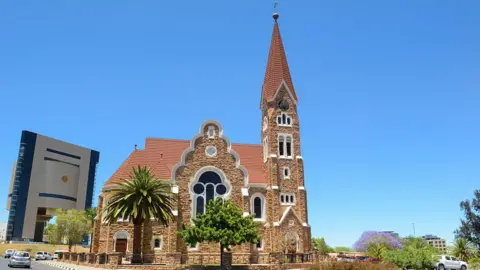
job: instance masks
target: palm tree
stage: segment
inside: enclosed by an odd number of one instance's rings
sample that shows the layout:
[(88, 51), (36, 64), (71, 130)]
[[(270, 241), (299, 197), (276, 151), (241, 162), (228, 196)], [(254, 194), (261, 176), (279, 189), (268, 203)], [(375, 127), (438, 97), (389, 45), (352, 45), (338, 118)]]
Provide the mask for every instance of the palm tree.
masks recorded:
[(128, 179), (122, 179), (122, 182), (116, 184), (113, 188), (109, 197), (108, 203), (104, 210), (105, 214), (104, 221), (109, 224), (113, 224), (117, 223), (119, 218), (132, 222), (134, 226), (132, 263), (141, 263), (142, 259), (141, 257), (142, 229), (144, 222), (150, 220), (151, 218), (164, 225), (168, 225), (173, 216), (172, 210), (174, 205), (174, 199), (171, 195), (171, 186), (163, 181), (156, 178), (148, 168), (139, 166), (131, 171)]
[(370, 243), (366, 251), (366, 255), (371, 257), (375, 259), (382, 259), (386, 253), (387, 252), (393, 248), (389, 246), (385, 243)]
[(92, 229), (90, 235), (90, 252), (92, 251), (93, 241), (93, 230), (96, 214), (97, 216), (97, 209), (96, 207), (92, 207), (85, 210), (85, 215), (90, 222), (92, 227)]
[(452, 254), (458, 258), (459, 259), (466, 262), (475, 255), (475, 251), (472, 245), (468, 241), (467, 239), (461, 238), (457, 238), (454, 243)]

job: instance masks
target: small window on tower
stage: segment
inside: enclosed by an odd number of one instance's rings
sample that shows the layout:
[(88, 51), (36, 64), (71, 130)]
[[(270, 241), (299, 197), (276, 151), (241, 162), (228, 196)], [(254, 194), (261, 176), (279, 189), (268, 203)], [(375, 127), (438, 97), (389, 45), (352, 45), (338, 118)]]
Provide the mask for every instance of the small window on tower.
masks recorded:
[(286, 148), (287, 156), (290, 157), (292, 156), (292, 140), (291, 136), (290, 136), (286, 138)]
[(278, 154), (280, 158), (291, 158), (293, 154), (293, 152), (292, 145), (293, 147), (292, 140), (292, 135), (288, 134), (279, 134), (278, 141)]
[(283, 170), (283, 178), (285, 179), (289, 179), (290, 177), (290, 171), (289, 167), (284, 167)]
[(292, 125), (292, 117), (285, 113), (281, 113), (281, 115), (277, 116), (277, 124), (280, 126), (286, 126), (291, 127)]
[(281, 193), (280, 195), (280, 199), (281, 205), (295, 205), (295, 194), (293, 193)]
[(279, 135), (278, 142), (278, 148), (279, 156), (282, 157), (284, 156), (284, 149), (285, 137), (281, 135), (280, 137)]

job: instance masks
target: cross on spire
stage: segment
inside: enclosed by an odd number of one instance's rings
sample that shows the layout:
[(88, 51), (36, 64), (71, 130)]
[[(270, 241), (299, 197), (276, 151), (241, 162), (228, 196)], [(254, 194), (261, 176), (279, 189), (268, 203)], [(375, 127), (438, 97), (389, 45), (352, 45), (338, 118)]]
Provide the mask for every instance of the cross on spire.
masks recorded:
[(274, 0), (274, 12), (273, 17), (276, 23), (277, 21), (278, 17), (279, 19), (279, 14), (277, 12), (277, 7), (278, 3), (277, 0)]

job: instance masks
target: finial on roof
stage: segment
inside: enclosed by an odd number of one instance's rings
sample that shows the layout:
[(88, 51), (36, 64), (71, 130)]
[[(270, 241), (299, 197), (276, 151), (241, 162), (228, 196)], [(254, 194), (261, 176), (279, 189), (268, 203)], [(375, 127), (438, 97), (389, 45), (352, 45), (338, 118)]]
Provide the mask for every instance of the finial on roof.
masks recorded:
[(279, 17), (279, 14), (275, 12), (273, 15), (273, 17), (275, 21), (276, 23)]
[(136, 151), (137, 149), (137, 144), (134, 144), (134, 147)]
[(273, 17), (276, 23), (277, 21), (278, 17), (279, 19), (279, 14), (277, 12), (277, 4), (278, 4), (277, 0), (274, 0), (274, 12)]

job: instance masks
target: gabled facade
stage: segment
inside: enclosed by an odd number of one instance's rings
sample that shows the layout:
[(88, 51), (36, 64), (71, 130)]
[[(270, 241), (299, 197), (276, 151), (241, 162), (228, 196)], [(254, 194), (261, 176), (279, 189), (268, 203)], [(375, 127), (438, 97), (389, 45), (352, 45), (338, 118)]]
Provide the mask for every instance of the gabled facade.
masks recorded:
[(244, 215), (253, 215), (259, 226), (262, 239), (257, 245), (246, 245), (233, 247), (233, 252), (246, 254), (275, 252), (304, 253), (311, 251), (311, 234), (308, 222), (307, 197), (304, 182), (304, 169), (300, 146), (300, 129), (297, 111), (298, 100), (292, 81), (277, 21), (278, 15), (274, 14), (275, 22), (260, 103), (262, 114), (260, 129), (261, 144), (255, 145), (231, 143), (221, 124), (214, 120), (205, 121), (201, 126), (199, 131), (190, 141), (147, 138), (144, 150), (135, 150), (105, 184), (99, 198), (98, 214), (95, 226), (93, 244), (93, 253), (114, 252), (131, 252), (133, 229), (133, 225), (121, 220), (116, 224), (108, 226), (102, 222), (102, 209), (108, 202), (108, 194), (112, 186), (122, 178), (127, 178), (133, 166), (148, 166), (159, 179), (170, 182), (177, 202), (173, 213), (176, 218), (168, 227), (159, 226), (154, 220), (146, 224), (143, 237), (143, 254), (198, 253), (218, 253), (218, 244), (201, 243), (194, 247), (187, 246), (177, 235), (182, 223), (189, 224), (192, 218), (203, 212), (208, 201), (217, 197), (233, 200), (237, 205), (243, 209)]

